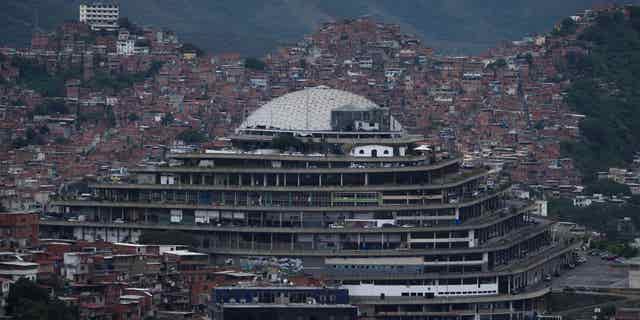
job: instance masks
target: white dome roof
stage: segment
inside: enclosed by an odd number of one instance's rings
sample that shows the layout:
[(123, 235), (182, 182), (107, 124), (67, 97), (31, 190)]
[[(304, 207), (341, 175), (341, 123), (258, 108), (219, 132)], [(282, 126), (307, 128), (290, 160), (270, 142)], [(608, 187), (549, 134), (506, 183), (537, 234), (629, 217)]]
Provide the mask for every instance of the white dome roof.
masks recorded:
[(239, 129), (262, 127), (266, 129), (271, 129), (301, 131), (331, 131), (331, 111), (338, 108), (346, 106), (366, 107), (380, 108), (376, 104), (364, 97), (345, 91), (329, 88), (325, 86), (320, 86), (290, 93), (277, 98), (264, 105), (255, 111), (240, 125)]

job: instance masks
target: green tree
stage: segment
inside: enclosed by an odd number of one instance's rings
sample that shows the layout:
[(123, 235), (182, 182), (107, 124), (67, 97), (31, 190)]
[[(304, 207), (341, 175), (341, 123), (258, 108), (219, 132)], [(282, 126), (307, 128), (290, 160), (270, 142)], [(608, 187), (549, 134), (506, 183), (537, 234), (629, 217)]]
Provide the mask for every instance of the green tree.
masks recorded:
[(70, 320), (79, 319), (79, 314), (77, 308), (70, 307), (58, 299), (50, 298), (49, 293), (44, 289), (38, 286), (33, 282), (25, 278), (21, 278), (11, 286), (6, 302), (7, 302), (6, 311), (10, 315), (17, 320)]
[(487, 66), (488, 69), (495, 70), (505, 67), (507, 64), (506, 60), (502, 58), (500, 58), (495, 61), (491, 63)]
[(116, 123), (116, 117), (112, 107), (111, 106), (107, 106), (105, 109), (105, 119), (110, 127), (115, 127)]
[(30, 127), (25, 132), (25, 134), (24, 138), (19, 138), (15, 140), (14, 141), (14, 146), (18, 147), (22, 147), (28, 145), (39, 145), (44, 144), (45, 140), (45, 139), (42, 134), (38, 133), (40, 132), (36, 130), (35, 129)]
[(162, 61), (158, 61), (154, 60), (155, 61), (152, 61), (150, 66), (148, 70), (145, 73), (145, 77), (147, 77), (147, 78), (156, 76), (159, 72), (164, 64)]
[(140, 118), (137, 114), (133, 113), (129, 113), (127, 117), (129, 122), (135, 122), (140, 120)]
[(603, 179), (599, 180), (596, 180), (586, 185), (585, 190), (585, 194), (602, 194), (608, 196), (616, 195), (621, 196), (631, 195), (630, 189), (627, 185), (621, 184), (609, 179)]
[(196, 53), (196, 55), (200, 57), (201, 56), (204, 54), (204, 50), (192, 43), (184, 43), (180, 49), (180, 52), (183, 53)]
[(63, 97), (65, 94), (65, 82), (66, 80), (79, 77), (81, 73), (81, 69), (73, 69), (63, 70), (54, 74), (49, 74), (45, 66), (37, 61), (33, 59), (17, 57), (12, 57), (11, 64), (19, 70), (18, 84), (31, 88), (42, 94), (44, 97)]
[(257, 58), (251, 57), (245, 59), (245, 63), (244, 64), (247, 69), (258, 70), (265, 70), (266, 66), (266, 63), (261, 60)]
[(580, 124), (581, 137), (579, 141), (561, 143), (561, 149), (564, 154), (572, 157), (587, 180), (594, 179), (596, 171), (605, 170), (609, 167), (626, 165), (640, 149), (640, 27), (639, 18), (632, 16), (631, 20), (626, 19), (621, 12), (601, 13), (596, 17), (596, 22), (577, 37), (587, 48), (588, 55), (567, 55), (566, 72), (572, 84), (566, 98), (567, 102), (574, 110), (587, 116)]
[(46, 125), (42, 125), (38, 130), (39, 134), (44, 135), (45, 135), (49, 134), (50, 130), (49, 129)]
[(97, 72), (91, 80), (86, 83), (87, 87), (97, 90), (110, 90), (114, 92), (118, 92), (131, 87), (136, 83), (144, 81), (146, 79), (155, 77), (163, 66), (163, 62), (154, 60), (150, 64), (146, 70), (135, 73), (130, 73), (122, 72), (114, 74), (103, 72)]
[(205, 142), (207, 139), (205, 135), (200, 131), (196, 129), (188, 129), (186, 130), (181, 132), (176, 138), (188, 144), (195, 144)]
[(33, 113), (36, 115), (44, 115), (63, 114), (67, 114), (70, 112), (69, 110), (63, 101), (55, 100), (48, 100), (45, 102), (40, 104), (34, 109)]
[(559, 36), (564, 36), (568, 35), (573, 34), (576, 32), (577, 28), (577, 23), (571, 18), (567, 17), (561, 21), (560, 25), (555, 29), (553, 34)]
[(544, 120), (540, 120), (538, 121), (534, 124), (534, 128), (537, 130), (541, 130), (545, 128), (545, 125)]
[(175, 119), (172, 113), (166, 113), (161, 119), (161, 124), (165, 126), (167, 126), (173, 123)]
[(127, 29), (130, 33), (137, 33), (138, 29), (136, 25), (131, 22), (128, 17), (120, 17), (118, 20), (118, 26), (121, 28)]
[(54, 142), (57, 144), (66, 144), (70, 141), (69, 140), (63, 137), (59, 137), (61, 136), (54, 138)]
[(29, 145), (25, 139), (21, 137), (18, 137), (11, 142), (12, 147), (15, 149), (17, 149), (25, 147)]
[(299, 139), (291, 135), (285, 135), (280, 135), (272, 139), (271, 145), (274, 149), (278, 149), (281, 151), (303, 151), (304, 147), (304, 143)]
[(618, 223), (621, 219), (630, 218), (636, 229), (640, 228), (640, 206), (630, 202), (621, 204), (603, 203), (593, 203), (591, 206), (582, 208), (573, 206), (571, 200), (565, 199), (555, 199), (549, 202), (549, 215), (561, 220), (570, 221), (583, 225), (589, 229), (606, 234), (606, 240), (618, 243), (623, 243), (628, 240), (625, 235), (618, 233)]

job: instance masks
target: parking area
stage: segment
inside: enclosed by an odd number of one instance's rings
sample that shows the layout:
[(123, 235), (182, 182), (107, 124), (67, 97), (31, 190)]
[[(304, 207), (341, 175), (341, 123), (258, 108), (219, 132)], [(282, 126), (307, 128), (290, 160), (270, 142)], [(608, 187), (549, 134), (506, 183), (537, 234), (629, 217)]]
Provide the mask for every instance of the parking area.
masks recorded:
[(587, 287), (628, 288), (629, 284), (628, 277), (628, 269), (622, 264), (618, 264), (614, 262), (603, 260), (598, 256), (583, 255), (587, 262), (578, 265), (573, 269), (564, 271), (560, 277), (552, 279), (552, 285), (553, 289), (562, 289), (566, 287), (574, 287), (572, 288)]

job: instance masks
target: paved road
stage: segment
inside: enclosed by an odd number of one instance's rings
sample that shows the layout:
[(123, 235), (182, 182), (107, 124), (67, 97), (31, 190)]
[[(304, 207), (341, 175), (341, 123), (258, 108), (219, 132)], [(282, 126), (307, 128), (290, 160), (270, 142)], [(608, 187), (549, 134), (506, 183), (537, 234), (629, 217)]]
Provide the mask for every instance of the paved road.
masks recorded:
[(628, 288), (628, 269), (624, 267), (617, 267), (608, 261), (603, 261), (597, 256), (593, 257), (588, 255), (584, 257), (588, 260), (584, 264), (578, 265), (574, 270), (565, 270), (559, 278), (553, 278), (552, 283), (553, 289), (561, 289), (568, 286), (573, 287), (596, 287), (619, 288)]

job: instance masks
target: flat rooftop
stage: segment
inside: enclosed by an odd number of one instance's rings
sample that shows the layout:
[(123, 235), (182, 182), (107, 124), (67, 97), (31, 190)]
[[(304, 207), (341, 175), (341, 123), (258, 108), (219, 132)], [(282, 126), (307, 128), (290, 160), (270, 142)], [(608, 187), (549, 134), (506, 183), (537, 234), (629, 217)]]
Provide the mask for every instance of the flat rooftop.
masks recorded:
[(125, 243), (117, 242), (112, 244), (119, 246), (136, 247), (147, 247), (150, 245), (139, 244), (129, 243)]
[(37, 267), (40, 265), (37, 263), (28, 262), (20, 261), (0, 261), (0, 265), (14, 266), (23, 267)]
[(312, 309), (328, 309), (326, 308), (333, 309), (356, 308), (356, 306), (348, 304), (312, 304), (300, 303), (278, 304), (269, 304), (255, 303), (257, 304), (249, 303), (244, 304), (236, 303), (223, 303), (222, 306), (223, 308), (246, 309), (268, 308), (289, 309), (293, 308)]
[(338, 287), (324, 287), (302, 286), (266, 286), (262, 287), (258, 286), (226, 286), (222, 287), (218, 287), (214, 288), (214, 291), (219, 290), (258, 290), (269, 291), (269, 290), (273, 291), (296, 290), (322, 290), (326, 289), (333, 290), (345, 290), (347, 289), (342, 289)]
[(183, 250), (178, 250), (174, 251), (166, 251), (163, 253), (168, 254), (180, 256), (208, 256), (208, 254), (196, 252), (189, 251)]
[[(252, 273), (242, 272), (232, 270), (228, 270), (226, 271), (222, 271), (216, 272), (213, 274), (220, 275), (225, 275), (235, 277), (251, 277), (256, 276), (256, 275)], [(215, 289), (222, 289), (231, 288), (235, 288), (233, 287), (219, 287)]]
[[(403, 157), (379, 157), (375, 158), (367, 157), (355, 157), (348, 155), (342, 155), (330, 154), (326, 155), (322, 154), (283, 153), (273, 154), (269, 154), (245, 152), (237, 150), (224, 151), (209, 153), (174, 153), (169, 155), (170, 158), (179, 159), (233, 159), (262, 160), (270, 161), (273, 160), (300, 161), (329, 162), (405, 162), (426, 160), (429, 158), (423, 155), (413, 156), (408, 155)], [(442, 161), (443, 162), (453, 160), (462, 161), (461, 157)]]
[(423, 297), (385, 297), (385, 299), (381, 299), (377, 296), (368, 297), (364, 296), (361, 297), (357, 296), (350, 297), (350, 301), (355, 304), (386, 305), (395, 305), (399, 304), (410, 305), (434, 304), (451, 303), (485, 303), (529, 299), (541, 297), (551, 292), (551, 287), (543, 287), (542, 289), (525, 292), (520, 294), (510, 295), (505, 294), (499, 295), (463, 296), (457, 297), (453, 296), (437, 297), (431, 299), (427, 299)]

